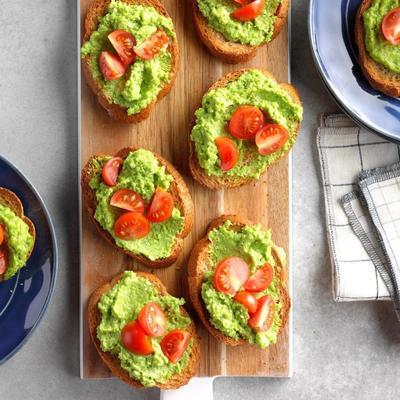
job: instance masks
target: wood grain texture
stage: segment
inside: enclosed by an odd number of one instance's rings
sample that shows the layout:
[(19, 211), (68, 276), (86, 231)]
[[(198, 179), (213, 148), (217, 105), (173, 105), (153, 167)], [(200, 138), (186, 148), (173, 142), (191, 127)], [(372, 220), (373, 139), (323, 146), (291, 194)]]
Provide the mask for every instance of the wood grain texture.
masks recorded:
[[(82, 79), (81, 100), (81, 165), (85, 164), (91, 155), (100, 153), (113, 154), (120, 149), (128, 146), (143, 147), (158, 152), (176, 166), (188, 184), (195, 206), (195, 223), (192, 232), (185, 240), (183, 253), (174, 265), (166, 269), (152, 271), (133, 262), (102, 239), (83, 211), (82, 220), (81, 274), (82, 332), (82, 378), (103, 378), (111, 376), (100, 360), (91, 342), (86, 319), (87, 300), (94, 289), (108, 281), (125, 268), (137, 269), (154, 272), (164, 283), (171, 294), (186, 297), (186, 264), (192, 245), (204, 235), (207, 225), (214, 218), (222, 214), (239, 214), (272, 229), (274, 241), (288, 252), (289, 246), (289, 180), (288, 157), (272, 166), (257, 184), (248, 185), (238, 189), (210, 191), (200, 186), (190, 177), (188, 167), (188, 139), (190, 123), (193, 118), (193, 113), (199, 105), (203, 94), (214, 82), (227, 72), (250, 66), (267, 68), (275, 75), (278, 81), (286, 82), (288, 78), (288, 31), (286, 25), (278, 37), (265, 48), (260, 49), (256, 57), (249, 62), (236, 66), (225, 64), (210, 55), (199, 42), (193, 27), (190, 2), (182, 0), (165, 0), (165, 5), (175, 23), (181, 54), (181, 67), (174, 87), (169, 95), (157, 104), (148, 120), (135, 125), (120, 124), (112, 120), (99, 104)], [(232, 375), (285, 377), (289, 375), (289, 323), (280, 335), (278, 343), (264, 351), (252, 346), (229, 348), (209, 336), (201, 324), (196, 324), (202, 340), (202, 357), (198, 376)], [(81, 24), (90, 0), (80, 0)]]

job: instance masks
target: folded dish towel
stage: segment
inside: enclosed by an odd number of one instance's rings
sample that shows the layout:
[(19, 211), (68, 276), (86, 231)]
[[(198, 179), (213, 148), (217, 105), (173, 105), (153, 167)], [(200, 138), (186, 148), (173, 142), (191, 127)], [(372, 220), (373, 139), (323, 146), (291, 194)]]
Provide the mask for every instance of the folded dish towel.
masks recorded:
[(339, 301), (378, 300), (394, 299), (396, 310), (400, 310), (400, 151), (400, 147), (379, 137), (368, 131), (360, 128), (344, 115), (322, 116), (317, 138), (317, 142), (320, 158), (325, 202), (328, 239), (332, 263), (334, 300)]

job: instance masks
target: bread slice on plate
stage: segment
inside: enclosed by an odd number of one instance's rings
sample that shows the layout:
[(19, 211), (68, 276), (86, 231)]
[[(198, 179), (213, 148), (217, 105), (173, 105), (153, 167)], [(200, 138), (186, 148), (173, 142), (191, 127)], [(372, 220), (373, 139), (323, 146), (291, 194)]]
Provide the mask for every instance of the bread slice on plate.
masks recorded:
[(400, 97), (400, 74), (390, 71), (382, 65), (378, 63), (369, 56), (365, 43), (365, 34), (364, 29), (363, 14), (369, 9), (372, 4), (372, 0), (363, 0), (357, 12), (355, 24), (355, 39), (359, 52), (359, 63), (364, 75), (368, 80), (373, 88), (389, 96), (396, 97)]
[[(236, 215), (224, 215), (212, 221), (209, 226), (205, 237), (200, 240), (194, 247), (190, 256), (188, 268), (188, 283), (191, 302), (200, 319), (211, 335), (228, 345), (236, 346), (248, 343), (245, 339), (237, 339), (227, 336), (213, 325), (210, 321), (210, 316), (203, 300), (201, 292), (205, 273), (213, 269), (210, 263), (210, 257), (209, 252), (211, 243), (208, 236), (211, 231), (220, 227), (229, 220), (232, 224), (230, 229), (240, 231), (243, 227), (255, 225), (251, 221)], [(278, 250), (274, 248), (272, 253), (276, 264), (274, 268), (275, 277), (278, 277), (278, 287), (281, 306), (280, 313), (281, 323), (279, 333), (284, 328), (288, 320), (290, 307), (291, 302), (287, 288), (287, 271), (284, 259)]]
[[(221, 176), (209, 175), (200, 165), (196, 152), (195, 144), (192, 138), (190, 136), (189, 145), (189, 166), (192, 176), (201, 184), (211, 189), (226, 188), (232, 188), (241, 186), (255, 181), (256, 179), (252, 177), (232, 176), (225, 174)], [(228, 73), (213, 84), (204, 95), (215, 89), (220, 89), (237, 80), (245, 73), (249, 71), (259, 71), (268, 78), (269, 78), (288, 94), (294, 104), (303, 107), (298, 93), (294, 86), (287, 83), (277, 83), (273, 75), (268, 71), (264, 69), (254, 69), (246, 68), (237, 71)], [(297, 138), (300, 128), (300, 121), (296, 124), (295, 131), (295, 137)], [(292, 146), (292, 144), (285, 153), (282, 153), (281, 157), (275, 160), (274, 162), (283, 157), (288, 153)], [(191, 133), (197, 121), (194, 121), (191, 126), (190, 131)]]
[[(197, 0), (191, 0), (192, 4), (194, 22), (197, 33), (201, 41), (208, 49), (210, 53), (227, 63), (235, 64), (248, 61), (255, 56), (259, 48), (268, 43), (266, 43), (256, 46), (248, 45), (230, 41), (225, 38), (222, 34), (218, 32), (209, 25), (207, 20), (201, 12), (198, 6)], [(282, 0), (275, 13), (276, 18), (273, 32), (271, 40), (277, 37), (285, 23), (290, 5), (290, 0)]]
[[(182, 250), (183, 246), (183, 240), (190, 232), (193, 224), (194, 216), (194, 212), (193, 203), (188, 189), (182, 177), (172, 164), (158, 154), (152, 153), (158, 161), (159, 165), (165, 167), (165, 171), (173, 178), (168, 191), (173, 197), (175, 206), (180, 212), (184, 220), (183, 227), (176, 237), (175, 242), (169, 257), (152, 260), (142, 255), (133, 253), (118, 246), (109, 232), (104, 229), (95, 218), (95, 214), (97, 203), (95, 190), (90, 187), (90, 181), (98, 172), (95, 168), (95, 164), (93, 161), (103, 156), (99, 155), (91, 157), (82, 171), (81, 176), (81, 183), (84, 205), (91, 219), (101, 235), (111, 244), (119, 250), (124, 252), (138, 262), (151, 268), (157, 268), (170, 266), (176, 261)], [(124, 148), (117, 153), (114, 157), (121, 157), (124, 161), (128, 155), (138, 149), (132, 148)]]
[[(157, 96), (158, 97), (139, 112), (128, 116), (127, 109), (119, 104), (112, 103), (92, 74), (90, 67), (90, 56), (86, 56), (82, 61), (82, 71), (86, 79), (87, 84), (97, 97), (100, 103), (112, 118), (120, 122), (127, 123), (136, 123), (148, 118), (156, 103), (168, 94), (171, 90), (175, 80), (179, 67), (179, 51), (177, 37), (171, 38), (167, 49), (171, 53), (172, 59), (169, 81), (163, 85)], [(90, 36), (98, 27), (99, 18), (107, 13), (107, 8), (112, 0), (93, 0), (88, 9), (84, 23), (83, 43), (89, 40)], [(132, 5), (139, 5), (152, 7), (160, 14), (166, 17), (171, 18), (160, 0), (117, 0)]]
[[(98, 304), (103, 294), (109, 291), (112, 287), (116, 285), (123, 275), (123, 273), (114, 278), (112, 281), (103, 285), (93, 292), (89, 300), (87, 309), (88, 315), (88, 322), (90, 334), (94, 345), (98, 353), (102, 360), (110, 370), (114, 376), (120, 379), (127, 384), (136, 388), (143, 388), (144, 386), (138, 381), (132, 378), (126, 370), (121, 367), (119, 360), (116, 356), (108, 352), (103, 351), (99, 340), (97, 336), (97, 328), (101, 321), (101, 314), (98, 308)], [(200, 361), (200, 340), (196, 333), (195, 325), (192, 321), (188, 329), (193, 341), (190, 358), (185, 368), (182, 373), (171, 376), (165, 383), (155, 385), (161, 389), (176, 389), (188, 383), (195, 373)], [(144, 278), (151, 282), (156, 288), (160, 295), (167, 295), (168, 293), (166, 288), (160, 280), (153, 274), (142, 272), (135, 272), (139, 277)], [(181, 312), (185, 317), (190, 317), (182, 305)]]

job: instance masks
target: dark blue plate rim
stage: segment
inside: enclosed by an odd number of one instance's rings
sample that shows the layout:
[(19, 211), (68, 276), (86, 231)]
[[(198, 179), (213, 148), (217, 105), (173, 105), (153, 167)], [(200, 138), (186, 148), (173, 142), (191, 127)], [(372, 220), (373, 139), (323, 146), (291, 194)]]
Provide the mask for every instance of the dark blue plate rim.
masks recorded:
[(47, 223), (49, 227), (53, 250), (53, 267), (54, 273), (53, 273), (47, 297), (34, 325), (30, 329), (29, 333), (22, 339), (20, 343), (16, 346), (2, 359), (0, 359), (0, 365), (2, 365), (17, 353), (27, 342), (36, 330), (44, 315), (47, 309), (53, 294), (58, 274), (58, 249), (55, 230), (50, 214), (42, 198), (39, 193), (33, 185), (17, 167), (13, 163), (0, 154), (0, 160), (6, 164), (17, 173), (36, 197), (43, 211)]

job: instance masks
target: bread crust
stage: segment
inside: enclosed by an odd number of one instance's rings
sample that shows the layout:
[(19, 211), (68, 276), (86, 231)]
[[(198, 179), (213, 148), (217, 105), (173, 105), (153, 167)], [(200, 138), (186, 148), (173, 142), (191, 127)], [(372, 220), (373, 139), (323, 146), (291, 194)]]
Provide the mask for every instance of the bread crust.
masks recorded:
[[(224, 224), (228, 220), (232, 222), (234, 228), (240, 229), (246, 226), (255, 225), (250, 221), (237, 215), (222, 215), (211, 222), (207, 230), (206, 236), (199, 241), (194, 247), (191, 253), (188, 266), (188, 280), (189, 294), (192, 304), (200, 319), (211, 335), (228, 345), (234, 346), (246, 344), (247, 340), (241, 339), (237, 340), (225, 335), (210, 323), (210, 317), (202, 299), (201, 292), (201, 288), (203, 281), (204, 273), (212, 268), (208, 262), (208, 250), (210, 243), (207, 236), (209, 232)], [(275, 250), (273, 254), (276, 261), (275, 274), (279, 275), (281, 284), (279, 288), (280, 296), (282, 303), (282, 308), (280, 314), (282, 322), (279, 332), (281, 332), (288, 320), (291, 302), (287, 288), (287, 275), (286, 268)]]
[[(194, 208), (191, 196), (185, 182), (180, 174), (171, 163), (156, 153), (153, 153), (159, 162), (173, 178), (169, 190), (174, 199), (175, 205), (180, 211), (184, 219), (184, 226), (182, 231), (177, 235), (175, 244), (169, 257), (153, 261), (144, 256), (135, 254), (118, 246), (109, 232), (103, 229), (94, 216), (97, 205), (95, 191), (90, 188), (89, 184), (95, 172), (91, 167), (92, 160), (102, 155), (96, 155), (91, 157), (83, 169), (81, 175), (81, 185), (84, 204), (92, 221), (101, 235), (105, 239), (116, 248), (134, 259), (140, 263), (151, 268), (163, 268), (171, 265), (178, 259), (183, 247), (183, 240), (190, 232), (192, 228), (194, 219)], [(128, 147), (119, 151), (115, 156), (125, 159), (129, 153), (138, 149), (132, 147)]]
[[(121, 106), (117, 104), (111, 103), (104, 93), (102, 89), (92, 76), (90, 66), (90, 56), (87, 56), (82, 59), (82, 71), (89, 87), (98, 98), (99, 102), (112, 118), (120, 122), (127, 123), (137, 123), (149, 117), (150, 114), (156, 103), (168, 94), (171, 90), (175, 81), (177, 73), (179, 69), (179, 48), (176, 36), (170, 43), (168, 49), (171, 53), (172, 59), (170, 78), (169, 82), (163, 86), (155, 101), (151, 102), (146, 108), (135, 114), (129, 116), (127, 113), (127, 108)], [(97, 29), (98, 23), (98, 18), (106, 14), (107, 8), (111, 0), (94, 0), (90, 5), (87, 12), (84, 24), (84, 30), (83, 43), (88, 40), (93, 32)], [(154, 7), (159, 13), (169, 18), (170, 17), (163, 5), (159, 0), (118, 0), (130, 4), (135, 4)]]
[[(256, 179), (243, 177), (217, 176), (209, 176), (206, 172), (200, 165), (195, 149), (195, 145), (190, 136), (196, 121), (193, 121), (190, 128), (189, 139), (189, 167), (193, 178), (203, 185), (211, 189), (226, 188), (235, 188), (256, 181)], [(245, 68), (240, 70), (233, 72), (227, 74), (214, 83), (207, 91), (204, 95), (208, 93), (209, 91), (223, 87), (239, 78), (244, 73), (255, 68)], [(292, 85), (285, 83), (281, 83), (280, 86), (288, 92), (297, 104), (302, 105), (300, 98), (296, 89)], [(274, 76), (267, 70), (262, 69), (256, 69), (262, 72), (266, 76), (275, 80)], [(300, 123), (299, 123), (296, 130), (296, 135), (298, 135), (300, 128)], [(282, 158), (289, 152), (291, 148), (289, 148), (288, 152), (283, 154), (281, 158)]]
[[(33, 244), (28, 257), (29, 258), (33, 250), (35, 243), (36, 237), (36, 233), (35, 228), (33, 222), (29, 218), (25, 216), (22, 202), (16, 194), (10, 190), (2, 187), (0, 187), (0, 203), (8, 207), (20, 218), (27, 224), (29, 229), (29, 233), (33, 236)], [(0, 283), (4, 278), (4, 274), (0, 276)]]
[[(103, 285), (93, 292), (88, 302), (88, 321), (89, 329), (92, 341), (96, 349), (102, 360), (110, 370), (114, 376), (120, 379), (125, 383), (136, 388), (143, 388), (144, 386), (138, 381), (130, 377), (127, 371), (121, 368), (118, 358), (110, 353), (104, 352), (101, 348), (100, 342), (97, 336), (97, 328), (101, 321), (101, 314), (98, 309), (97, 305), (102, 295), (110, 290), (122, 277), (123, 272), (115, 277), (112, 281)], [(155, 386), (164, 389), (175, 389), (188, 383), (190, 379), (194, 376), (198, 367), (200, 359), (200, 340), (196, 333), (195, 326), (192, 320), (188, 330), (192, 336), (193, 340), (192, 353), (191, 357), (185, 369), (182, 374), (172, 376), (168, 381), (163, 384), (158, 384)], [(134, 272), (139, 276), (149, 280), (155, 285), (160, 295), (164, 295), (168, 294), (166, 287), (163, 284), (155, 275), (143, 272)], [(185, 316), (190, 317), (182, 306), (181, 311)]]
[[(196, 0), (191, 0), (193, 13), (194, 24), (199, 38), (213, 56), (217, 57), (227, 63), (234, 64), (247, 61), (253, 58), (256, 54), (259, 48), (267, 44), (266, 43), (256, 46), (246, 45), (226, 40), (223, 35), (216, 31), (209, 25), (207, 20), (202, 14), (199, 8)], [(275, 14), (277, 18), (275, 22), (273, 34), (271, 40), (278, 36), (286, 20), (290, 4), (290, 0), (282, 0), (281, 4), (278, 7)]]
[(369, 56), (365, 43), (365, 37), (363, 17), (364, 12), (368, 10), (372, 4), (372, 0), (363, 0), (356, 15), (355, 28), (355, 39), (359, 52), (359, 56), (358, 60), (363, 73), (373, 88), (384, 93), (385, 94), (392, 97), (400, 97), (400, 75), (390, 71), (378, 63)]

